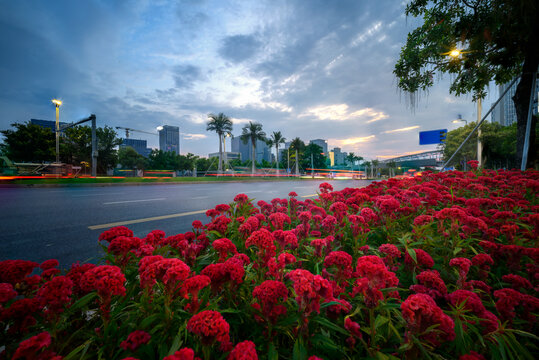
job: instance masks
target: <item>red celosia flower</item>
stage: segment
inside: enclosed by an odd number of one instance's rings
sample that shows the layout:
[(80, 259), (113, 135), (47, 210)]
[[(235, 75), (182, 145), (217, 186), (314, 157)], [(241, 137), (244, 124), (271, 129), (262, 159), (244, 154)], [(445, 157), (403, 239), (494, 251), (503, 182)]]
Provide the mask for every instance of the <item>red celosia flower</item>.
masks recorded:
[(289, 192), (288, 196), (291, 197), (297, 197), (298, 195), (296, 192), (292, 191), (293, 192)]
[(39, 266), (39, 264), (35, 262), (22, 260), (6, 260), (4, 261), (0, 261), (0, 283), (4, 282), (12, 284), (14, 286), (18, 283), (22, 282), (24, 278), (32, 273), (33, 269)]
[(187, 330), (199, 336), (203, 345), (212, 345), (216, 340), (223, 346), (227, 346), (229, 342), (229, 325), (219, 312), (211, 310), (206, 310), (192, 316), (187, 323)]
[(363, 294), (365, 303), (369, 308), (373, 308), (377, 306), (379, 301), (383, 299), (383, 295), (380, 289), (398, 286), (399, 281), (395, 274), (388, 270), (382, 259), (377, 256), (370, 255), (358, 258), (356, 268), (356, 272), (355, 274), (358, 278), (355, 283), (351, 295), (355, 296), (359, 293)]
[(21, 359), (41, 359), (43, 358), (40, 354), (42, 350), (50, 346), (51, 342), (51, 335), (47, 332), (43, 332), (39, 334), (21, 342), (19, 346), (13, 355), (12, 360)]
[(515, 274), (510, 274), (502, 276), (502, 280), (507, 283), (509, 283), (512, 285), (513, 289), (518, 290), (521, 288), (526, 289), (531, 289), (532, 285), (530, 281), (523, 277)]
[(45, 261), (40, 264), (40, 268), (43, 270), (47, 270), (51, 268), (57, 267), (59, 264), (58, 260), (54, 259), (50, 259)]
[(183, 348), (178, 351), (177, 351), (173, 354), (165, 357), (163, 360), (198, 360), (201, 358), (195, 357), (194, 352), (192, 349), (188, 348)]
[(433, 220), (432, 216), (428, 215), (420, 215), (416, 217), (413, 222), (415, 226), (421, 226), (432, 223)]
[(189, 278), (184, 281), (182, 286), (180, 290), (180, 295), (188, 300), (190, 295), (191, 299), (190, 303), (186, 305), (186, 310), (190, 311), (191, 313), (195, 313), (198, 309), (201, 303), (198, 299), (198, 294), (202, 289), (210, 284), (211, 280), (208, 276), (204, 275), (196, 275)]
[(275, 256), (276, 252), (276, 247), (274, 243), (274, 238), (271, 232), (265, 229), (261, 229), (252, 233), (246, 241), (245, 244), (246, 247), (256, 246), (258, 250), (258, 256), (257, 267), (264, 266), (270, 258)]
[(300, 310), (303, 312), (306, 318), (312, 311), (320, 312), (320, 298), (332, 299), (333, 290), (328, 280), (324, 279), (319, 275), (314, 275), (307, 270), (297, 269), (290, 272), (288, 276), (293, 282), (294, 290), (296, 294), (296, 301)]
[[(427, 341), (436, 346), (443, 341), (450, 341), (455, 338), (454, 323), (452, 319), (448, 316), (439, 308), (431, 297), (425, 294), (413, 294), (408, 297), (401, 305), (402, 314), (406, 322), (407, 327), (407, 331), (406, 335), (408, 339), (411, 334), (419, 335), (422, 339)], [(425, 331), (436, 324), (436, 328), (428, 332)]]
[(481, 319), (480, 323), (484, 328), (483, 333), (488, 333), (494, 331), (498, 328), (498, 320), (495, 315), (486, 310), (478, 295), (470, 291), (466, 290), (457, 290), (448, 296), (449, 301), (453, 306), (462, 305), (468, 310)]
[(258, 360), (255, 344), (251, 341), (247, 340), (237, 344), (233, 349), (227, 358), (227, 360)]
[(396, 211), (400, 208), (400, 202), (392, 196), (390, 195), (382, 195), (384, 196), (379, 196), (375, 198), (375, 204), (377, 208), (379, 208), (381, 213), (387, 215), (394, 215)]
[(104, 241), (109, 241), (113, 239), (118, 236), (124, 236), (131, 237), (133, 236), (133, 232), (131, 230), (124, 226), (118, 226), (105, 231), (99, 236), (99, 241), (106, 240)]
[(471, 169), (476, 170), (478, 168), (479, 162), (480, 161), (475, 160), (471, 160), (466, 163), (470, 166)]
[(277, 230), (272, 233), (272, 234), (282, 250), (287, 249), (285, 248), (296, 249), (298, 246), (298, 240), (296, 234), (292, 231), (287, 231)]
[(421, 249), (414, 249), (416, 256), (417, 261), (414, 261), (412, 257), (411, 257), (407, 251), (405, 254), (405, 264), (410, 267), (414, 268), (418, 267), (419, 268), (424, 268), (429, 269), (433, 267), (434, 266), (434, 262), (432, 258), (428, 253)]
[(9, 283), (0, 283), (0, 304), (6, 303), (7, 302), (13, 298), (17, 296), (17, 292), (14, 290), (13, 286)]
[(458, 268), (459, 278), (457, 282), (457, 286), (460, 288), (464, 288), (465, 287), (466, 279), (467, 275), (472, 264), (472, 261), (466, 258), (454, 258), (450, 260), (449, 265)]
[(234, 197), (234, 202), (242, 204), (248, 203), (249, 199), (247, 195), (242, 193), (243, 194), (239, 194)]
[(358, 338), (362, 338), (362, 334), (360, 330), (360, 326), (358, 323), (351, 320), (349, 316), (345, 318), (344, 326), (347, 331), (353, 336)]
[(439, 299), (444, 298), (447, 293), (447, 288), (438, 271), (434, 270), (426, 270), (417, 275), (416, 279), (426, 288), (426, 293), (435, 299)]
[(134, 351), (141, 345), (146, 344), (150, 341), (151, 337), (152, 336), (148, 333), (144, 331), (140, 330), (135, 330), (137, 331), (134, 331), (128, 335), (127, 339), (121, 342), (120, 347), (124, 349), (125, 350), (129, 350)]
[(257, 299), (258, 303), (261, 307), (261, 310), (265, 318), (272, 323), (275, 323), (280, 316), (286, 314), (287, 308), (283, 304), (288, 300), (288, 290), (282, 282), (273, 280), (267, 280), (253, 289), (253, 297)]
[(484, 356), (474, 351), (470, 351), (470, 353), (469, 354), (461, 355), (459, 358), (459, 360), (486, 360)]
[(207, 265), (200, 273), (207, 276), (211, 279), (211, 287), (213, 292), (219, 292), (224, 284), (229, 283), (233, 285), (238, 285), (242, 283), (245, 272), (243, 261), (238, 258), (233, 257), (222, 263), (215, 263)]
[(52, 314), (62, 312), (63, 308), (71, 302), (71, 298), (73, 286), (73, 282), (68, 276), (58, 276), (47, 282), (38, 290), (37, 297), (43, 305), (47, 307), (47, 313)]
[(230, 209), (230, 206), (226, 204), (220, 204), (215, 207), (215, 210), (222, 214)]
[(333, 186), (330, 184), (326, 182), (319, 184), (320, 193), (328, 193), (332, 191), (333, 191)]
[(126, 292), (124, 285), (126, 280), (119, 267), (107, 265), (103, 265), (101, 266), (97, 266), (85, 272), (80, 281), (80, 286), (83, 291), (91, 291), (96, 290), (101, 300), (101, 305), (100, 307), (103, 313), (104, 317), (108, 317), (110, 301), (113, 295), (120, 295), (125, 296)]
[(192, 223), (192, 227), (195, 229), (202, 229), (203, 227), (203, 223), (199, 220), (194, 220)]
[(224, 262), (229, 254), (233, 255), (237, 253), (237, 249), (230, 239), (226, 238), (216, 239), (212, 244), (212, 245), (219, 253), (219, 257), (218, 262)]
[(516, 317), (515, 308), (517, 306), (520, 304), (523, 298), (523, 294), (513, 289), (509, 288), (504, 288), (499, 290), (494, 291), (494, 296), (499, 299), (496, 303), (496, 308), (504, 321), (508, 321), (512, 324), (512, 320)]
[[(181, 283), (190, 275), (190, 267), (181, 260), (174, 258), (167, 259), (155, 257), (144, 257), (140, 262), (139, 269), (141, 287), (146, 289), (151, 290), (157, 280), (161, 280), (165, 285), (169, 295), (174, 295), (176, 291), (180, 288)], [(144, 260), (149, 258), (149, 260)]]
[(269, 216), (269, 219), (273, 227), (273, 229), (278, 230), (283, 230), (285, 224), (291, 225), (291, 220), (289, 216), (283, 213), (277, 212), (278, 213), (274, 213)]
[(324, 266), (327, 268), (334, 266), (337, 270), (335, 274), (335, 280), (339, 283), (350, 277), (353, 271), (352, 266), (352, 256), (347, 253), (343, 251), (333, 251), (326, 256), (324, 260)]

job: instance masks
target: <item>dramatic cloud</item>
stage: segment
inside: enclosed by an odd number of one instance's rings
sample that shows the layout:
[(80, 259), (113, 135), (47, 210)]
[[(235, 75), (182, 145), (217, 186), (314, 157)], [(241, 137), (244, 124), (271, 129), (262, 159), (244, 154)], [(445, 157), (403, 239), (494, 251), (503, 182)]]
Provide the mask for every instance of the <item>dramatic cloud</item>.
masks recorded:
[(346, 104), (340, 104), (336, 105), (320, 106), (314, 108), (310, 108), (298, 116), (303, 117), (313, 116), (317, 120), (329, 120), (342, 121), (362, 119), (368, 120), (365, 123), (369, 123), (384, 119), (388, 117), (388, 115), (374, 110), (370, 108), (366, 108), (351, 112), (347, 109), (350, 107)]
[(207, 138), (207, 135), (205, 134), (195, 134), (183, 133), (182, 135), (183, 139), (188, 140), (199, 140)]
[[(0, 15), (0, 129), (9, 128), (10, 123), (27, 121), (32, 118), (54, 119), (55, 111), (50, 99), (57, 97), (64, 101), (60, 111), (61, 121), (74, 121), (95, 113), (100, 126), (123, 126), (154, 133), (158, 125), (179, 125), (182, 136), (181, 152), (205, 156), (218, 150), (216, 133), (205, 131), (209, 113), (222, 113), (234, 120), (233, 135), (240, 135), (242, 126), (249, 121), (261, 122), (264, 132), (280, 131), (288, 140), (299, 137), (305, 142), (318, 138), (328, 139), (329, 147), (337, 146), (369, 159), (418, 151), (435, 150), (436, 145), (420, 146), (412, 130), (453, 129), (460, 125), (450, 123), (459, 114), (470, 120), (478, 117), (471, 97), (454, 97), (448, 93), (449, 79), (442, 79), (424, 96), (410, 99), (418, 101), (413, 111), (407, 106), (410, 97), (397, 91), (393, 68), (407, 35), (420, 21), (404, 17), (405, 3), (393, 1), (262, 0), (258, 1), (182, 0), (135, 0), (127, 2), (91, 0), (83, 1), (57, 0), (52, 2), (34, 1), (8, 1), (3, 3)], [(158, 147), (158, 136), (135, 132), (133, 136), (147, 140), (150, 147)], [(487, 111), (491, 99), (486, 97), (482, 107)]]
[(236, 35), (234, 36), (230, 36), (225, 38), (223, 42), (222, 46), (219, 50), (219, 54), (226, 59), (231, 61), (237, 63), (244, 61), (252, 57), (256, 52), (261, 45), (261, 44), (254, 36), (250, 35)]
[(179, 65), (174, 67), (173, 72), (173, 77), (177, 88), (188, 88), (192, 86), (195, 81), (201, 78), (201, 71), (199, 67), (191, 65)]
[(391, 133), (404, 132), (413, 130), (418, 128), (421, 126), (419, 126), (415, 125), (417, 126), (412, 126), (408, 127), (395, 129), (386, 131), (383, 133)]

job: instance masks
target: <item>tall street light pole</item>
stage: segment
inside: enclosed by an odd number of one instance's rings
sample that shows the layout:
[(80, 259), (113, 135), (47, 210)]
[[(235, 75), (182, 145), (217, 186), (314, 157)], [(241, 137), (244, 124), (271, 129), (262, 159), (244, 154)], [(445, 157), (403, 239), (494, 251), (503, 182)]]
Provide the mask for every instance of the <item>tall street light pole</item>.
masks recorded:
[(468, 121), (464, 119), (461, 118), (463, 117), (459, 114), (457, 119), (453, 120), (452, 123), (466, 122), (465, 123), (466, 126), (468, 123)]
[(59, 124), (59, 109), (62, 104), (62, 101), (57, 99), (53, 99), (51, 103), (55, 104), (56, 110), (56, 163), (59, 163), (59, 131), (60, 133)]

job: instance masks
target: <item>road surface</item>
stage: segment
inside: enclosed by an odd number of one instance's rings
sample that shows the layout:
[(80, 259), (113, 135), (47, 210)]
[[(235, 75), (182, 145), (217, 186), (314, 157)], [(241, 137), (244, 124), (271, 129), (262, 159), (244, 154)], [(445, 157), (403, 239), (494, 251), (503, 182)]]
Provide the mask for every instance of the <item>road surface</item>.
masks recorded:
[[(169, 185), (115, 186), (95, 187), (15, 188), (0, 188), (0, 260), (13, 259), (24, 259), (40, 262), (47, 259), (54, 258), (59, 260), (63, 268), (69, 267), (73, 262), (98, 262), (102, 253), (97, 240), (100, 233), (113, 226), (124, 225), (133, 230), (136, 236), (143, 237), (152, 230), (157, 229), (164, 230), (167, 236), (190, 231), (192, 221), (197, 219), (205, 223), (210, 222), (203, 212), (219, 203), (231, 203), (237, 193), (245, 193), (252, 199), (269, 201), (276, 197), (285, 198), (290, 191), (295, 191), (299, 195), (299, 199), (314, 198), (319, 186), (324, 180), (295, 181), (181, 184)], [(368, 185), (371, 181), (363, 180), (335, 180), (329, 181), (337, 191), (348, 187), (362, 187)]]

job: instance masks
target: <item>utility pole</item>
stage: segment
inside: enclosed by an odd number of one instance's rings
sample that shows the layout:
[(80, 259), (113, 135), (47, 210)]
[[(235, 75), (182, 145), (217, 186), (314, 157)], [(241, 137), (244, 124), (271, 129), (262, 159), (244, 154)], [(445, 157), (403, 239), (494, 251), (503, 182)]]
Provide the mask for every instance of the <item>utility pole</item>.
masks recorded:
[[(481, 135), (481, 129), (479, 126), (477, 136), (477, 155), (478, 167), (482, 167), (483, 165), (482, 150), (482, 144), (480, 139)], [(479, 124), (481, 120), (482, 105), (481, 98), (478, 98), (477, 103), (477, 124)]]
[(312, 177), (314, 180), (314, 166), (313, 155), (311, 152), (311, 163)]

